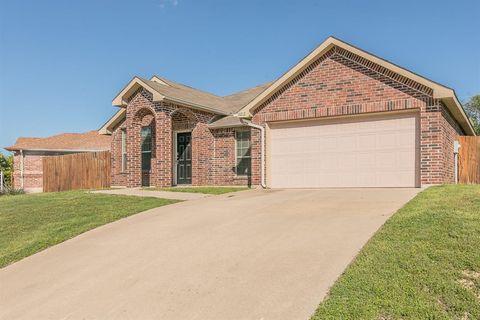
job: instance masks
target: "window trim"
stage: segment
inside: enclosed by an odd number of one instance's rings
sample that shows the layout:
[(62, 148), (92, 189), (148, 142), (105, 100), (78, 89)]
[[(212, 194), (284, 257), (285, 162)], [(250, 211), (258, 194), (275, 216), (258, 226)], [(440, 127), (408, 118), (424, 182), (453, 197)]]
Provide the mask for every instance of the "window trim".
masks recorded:
[[(152, 136), (152, 130), (151, 126), (142, 126), (140, 130), (140, 150), (141, 156), (140, 161), (141, 161), (140, 165), (142, 173), (143, 172), (151, 172), (151, 168), (152, 150), (153, 148), (152, 143), (153, 145)], [(149, 129), (150, 133), (150, 150), (148, 151), (143, 151), (142, 149), (143, 145), (142, 138), (142, 131), (145, 129)], [(143, 154), (145, 154), (148, 153), (150, 154), (150, 161), (149, 168), (148, 170), (144, 170), (143, 167)]]
[[(251, 151), (252, 153), (252, 147), (251, 138), (252, 138), (251, 134), (251, 130), (247, 129), (236, 129), (235, 132), (234, 138), (235, 142), (235, 160), (234, 158), (235, 164), (235, 177), (243, 178), (248, 177), (252, 175), (251, 169), (252, 165), (251, 160), (252, 162), (252, 156)], [(249, 142), (250, 156), (243, 156), (242, 159), (245, 158), (249, 158), (250, 160), (250, 169), (248, 174), (238, 174), (237, 166), (237, 160), (239, 159), (238, 152), (238, 134), (241, 133), (245, 133), (243, 132), (248, 132), (250, 136)]]

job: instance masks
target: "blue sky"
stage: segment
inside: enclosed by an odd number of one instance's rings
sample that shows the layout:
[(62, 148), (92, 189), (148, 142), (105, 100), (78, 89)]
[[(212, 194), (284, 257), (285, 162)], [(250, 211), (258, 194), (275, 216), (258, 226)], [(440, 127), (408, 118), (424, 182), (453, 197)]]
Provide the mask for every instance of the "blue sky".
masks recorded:
[(46, 136), (64, 132), (81, 132), (99, 128), (115, 111), (110, 101), (135, 74), (145, 77), (157, 74), (185, 84), (221, 95), (229, 94), (273, 79), (281, 75), (329, 36), (333, 35), (354, 45), (455, 89), (461, 101), (480, 93), (480, 26), (479, 22), (480, 0), (440, 1), (368, 1), (249, 1), (139, 0), (135, 1), (109, 0), (0, 0), (0, 147), (11, 145), (18, 136)]

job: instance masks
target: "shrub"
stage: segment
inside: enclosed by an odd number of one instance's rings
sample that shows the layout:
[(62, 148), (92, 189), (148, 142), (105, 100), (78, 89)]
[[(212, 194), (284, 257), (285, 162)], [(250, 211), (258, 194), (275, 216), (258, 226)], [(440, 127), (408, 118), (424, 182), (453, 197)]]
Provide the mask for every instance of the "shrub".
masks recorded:
[(11, 186), (6, 185), (3, 190), (4, 191), (0, 190), (0, 196), (5, 195), (14, 195), (25, 194), (25, 192), (23, 189), (11, 187)]
[(12, 182), (11, 175), (12, 177), (13, 167), (13, 156), (11, 155), (5, 155), (0, 152), (0, 171), (4, 171), (4, 182), (7, 184)]

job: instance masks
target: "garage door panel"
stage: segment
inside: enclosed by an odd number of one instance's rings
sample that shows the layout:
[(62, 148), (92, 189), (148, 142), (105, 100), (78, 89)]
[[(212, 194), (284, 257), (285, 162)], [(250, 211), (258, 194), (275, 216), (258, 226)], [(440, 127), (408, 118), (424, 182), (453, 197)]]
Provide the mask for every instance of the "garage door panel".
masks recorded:
[(357, 145), (359, 150), (370, 150), (375, 149), (376, 145), (375, 140), (375, 134), (371, 133), (365, 134), (367, 133), (362, 133), (364, 134), (359, 134), (357, 138)]
[(376, 166), (376, 156), (375, 154), (371, 152), (366, 151), (364, 152), (360, 152), (358, 153), (357, 162), (359, 167), (363, 167), (371, 169), (374, 169)]
[(397, 116), (364, 118), (354, 121), (350, 120), (327, 122), (303, 122), (274, 125), (271, 126), (269, 147), (270, 151), (270, 183), (273, 187), (414, 187), (416, 183), (417, 158), (418, 154), (417, 141), (417, 122), (416, 115), (395, 115)]

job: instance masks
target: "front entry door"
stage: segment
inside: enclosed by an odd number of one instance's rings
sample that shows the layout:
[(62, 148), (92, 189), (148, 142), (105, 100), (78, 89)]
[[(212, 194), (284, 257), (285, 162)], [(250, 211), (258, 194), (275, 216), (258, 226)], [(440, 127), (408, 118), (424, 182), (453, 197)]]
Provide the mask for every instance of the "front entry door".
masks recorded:
[(177, 153), (176, 157), (177, 161), (177, 184), (191, 184), (192, 180), (192, 176), (191, 143), (191, 132), (185, 133), (178, 133), (177, 136), (177, 147), (176, 145)]

